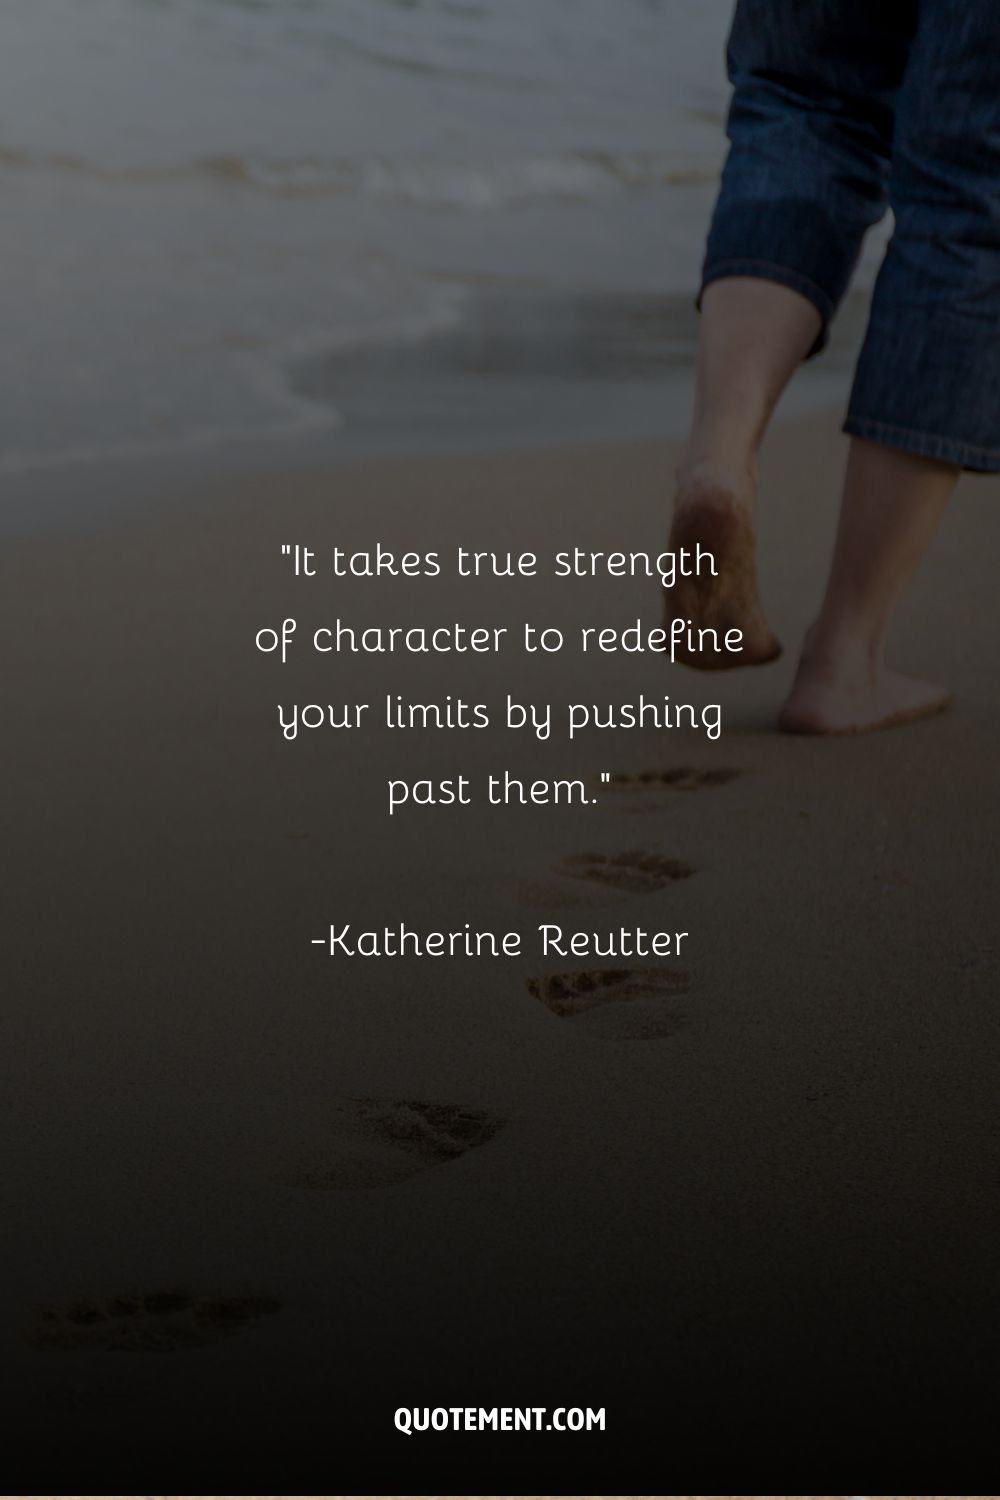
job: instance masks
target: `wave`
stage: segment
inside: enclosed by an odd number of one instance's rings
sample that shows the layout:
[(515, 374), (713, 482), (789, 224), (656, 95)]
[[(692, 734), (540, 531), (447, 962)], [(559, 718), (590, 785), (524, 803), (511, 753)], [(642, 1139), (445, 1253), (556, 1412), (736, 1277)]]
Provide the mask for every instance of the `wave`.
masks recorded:
[(246, 441), (272, 440), (340, 430), (346, 423), (331, 394), (323, 388), (312, 391), (299, 375), (311, 365), (321, 366), (337, 354), (383, 346), (398, 348), (419, 342), (460, 322), (468, 299), (468, 289), (458, 286), (437, 287), (421, 307), (276, 341), (261, 350), (232, 356), (228, 370), (260, 407), (244, 421), (187, 421), (180, 415), (176, 431), (159, 435), (136, 435), (60, 445), (51, 432), (45, 448), (0, 448), (0, 474), (13, 476), (37, 470), (55, 470), (76, 465), (200, 451)]
[(36, 449), (11, 447), (0, 451), (0, 473), (11, 477), (35, 471), (50, 471), (78, 465), (203, 451), (249, 440), (270, 440), (340, 429), (343, 424), (340, 413), (329, 403), (304, 397), (298, 398), (289, 390), (281, 395), (288, 414), (265, 423), (248, 419), (246, 423), (193, 424), (173, 434), (155, 437), (135, 436)]
[(478, 162), (415, 157), (257, 159), (234, 155), (215, 155), (163, 166), (110, 167), (70, 153), (33, 153), (18, 147), (0, 147), (0, 169), (68, 174), (120, 186), (151, 186), (195, 181), (223, 183), (278, 197), (354, 197), (453, 209), (492, 209), (536, 201), (589, 200), (606, 194), (711, 183), (718, 175), (719, 159), (693, 160), (676, 152), (581, 150)]

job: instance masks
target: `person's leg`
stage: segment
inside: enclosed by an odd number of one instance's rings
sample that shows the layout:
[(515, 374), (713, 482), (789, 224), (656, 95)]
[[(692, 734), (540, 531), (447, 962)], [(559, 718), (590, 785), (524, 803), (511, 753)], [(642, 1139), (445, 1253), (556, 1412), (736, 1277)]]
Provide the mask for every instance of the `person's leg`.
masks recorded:
[(699, 489), (704, 483), (717, 484), (748, 507), (752, 506), (756, 484), (756, 454), (782, 390), (821, 334), (822, 319), (814, 303), (798, 292), (776, 282), (747, 277), (731, 277), (712, 282), (703, 293), (693, 418), (690, 432), (681, 455), (678, 476), (682, 496)]
[(893, 104), (912, 28), (914, 0), (894, 0), (880, 10), (863, 0), (835, 0), (809, 7), (796, 0), (740, 0), (730, 37), (729, 68), (734, 90), (729, 122), (731, 147), (708, 240), (704, 269), (696, 397), (691, 433), (682, 453), (671, 547), (700, 544), (715, 553), (720, 577), (682, 581), (665, 599), (666, 616), (744, 632), (744, 651), (716, 659), (697, 654), (688, 664), (705, 668), (751, 664), (772, 659), (780, 650), (763, 617), (757, 593), (753, 520), (757, 450), (782, 391), (799, 364), (825, 341), (826, 327), (849, 281), (865, 231), (883, 213)]
[(944, 688), (890, 671), (883, 660), (886, 633), (894, 609), (934, 533), (960, 472), (957, 466), (853, 438), (831, 573), (819, 617), (808, 634), (793, 689), (782, 711), (779, 725), (788, 732), (823, 734), (857, 732), (902, 723), (941, 710), (951, 698)]
[(742, 630), (743, 648), (739, 656), (691, 658), (689, 664), (702, 666), (751, 665), (773, 660), (781, 651), (761, 609), (757, 586), (753, 513), (757, 482), (756, 453), (785, 384), (819, 338), (822, 320), (813, 302), (785, 285), (760, 279), (739, 277), (715, 280), (703, 293), (694, 414), (691, 432), (681, 456), (669, 547), (675, 550), (704, 548), (712, 554), (719, 575), (682, 579), (664, 596), (667, 621), (680, 616), (724, 634), (731, 629)]
[(932, 534), (961, 468), (1000, 473), (1000, 7), (992, 0), (920, 0), (920, 22), (899, 96), (890, 191), (897, 226), (878, 279), (845, 427), (854, 439), (830, 584), (817, 622), (807, 640), (796, 684), (782, 717), (784, 727), (801, 731), (878, 728), (943, 704), (942, 692), (892, 675), (881, 664), (882, 647), (891, 612)]

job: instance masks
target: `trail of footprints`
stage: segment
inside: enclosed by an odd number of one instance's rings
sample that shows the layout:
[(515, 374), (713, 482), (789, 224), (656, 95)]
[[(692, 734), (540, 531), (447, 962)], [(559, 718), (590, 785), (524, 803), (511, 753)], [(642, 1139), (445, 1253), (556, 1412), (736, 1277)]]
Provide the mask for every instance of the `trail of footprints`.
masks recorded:
[[(422, 1100), (368, 1099), (347, 1102), (338, 1109), (337, 1146), (324, 1160), (303, 1163), (279, 1178), (285, 1185), (319, 1191), (384, 1187), (402, 1182), (433, 1167), (453, 1162), (490, 1142), (509, 1122), (490, 1112)], [(574, 1022), (594, 1035), (622, 1040), (663, 1038), (677, 1031), (685, 1019), (670, 1003), (689, 991), (690, 974), (676, 967), (644, 966), (635, 968), (598, 968), (543, 975), (527, 980), (528, 992), (560, 1020)], [(615, 854), (586, 852), (566, 857), (555, 866), (558, 875), (631, 894), (650, 894), (697, 873), (693, 864), (639, 848)], [(615, 777), (616, 785), (687, 791), (724, 785), (740, 773), (727, 767), (707, 770), (679, 767)]]
[[(588, 969), (529, 979), (528, 991), (559, 1018), (581, 1023), (593, 1033), (622, 1040), (652, 1040), (672, 1035), (683, 1023), (683, 1017), (668, 1001), (689, 991), (690, 975), (684, 970), (662, 966), (647, 966), (639, 968)], [(585, 852), (564, 857), (554, 868), (557, 875), (638, 895), (654, 893), (698, 873), (691, 863), (640, 848), (615, 854)], [(699, 768), (682, 766), (615, 774), (611, 783), (614, 790), (631, 791), (665, 790), (690, 792), (727, 785), (742, 773), (731, 767)]]
[[(509, 1122), (493, 1112), (428, 1101), (365, 1098), (344, 1103), (338, 1110), (338, 1144), (326, 1160), (302, 1163), (279, 1178), (284, 1185), (316, 1191), (376, 1188), (398, 1184), (429, 1169), (450, 1163), (488, 1144)], [(183, 1291), (165, 1290), (39, 1305), (24, 1337), (40, 1351), (161, 1352), (202, 1348), (244, 1333), (281, 1309), (280, 1300), (266, 1296), (195, 1296)], [(600, 968), (549, 974), (527, 980), (528, 992), (558, 1019), (580, 1025), (601, 1037), (650, 1040), (670, 1036), (685, 1020), (669, 1003), (688, 992), (690, 976), (683, 970), (660, 965), (636, 968)], [(555, 866), (558, 875), (631, 894), (648, 894), (695, 875), (694, 865), (639, 848), (618, 854), (582, 853), (565, 857)], [(735, 769), (679, 767), (614, 776), (616, 789), (693, 791), (724, 785), (740, 774)]]

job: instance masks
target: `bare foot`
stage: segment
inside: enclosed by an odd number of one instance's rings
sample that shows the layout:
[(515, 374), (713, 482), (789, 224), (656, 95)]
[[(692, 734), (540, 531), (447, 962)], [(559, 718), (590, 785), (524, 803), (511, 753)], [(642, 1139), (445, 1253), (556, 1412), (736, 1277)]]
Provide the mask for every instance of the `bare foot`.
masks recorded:
[(673, 588), (664, 590), (664, 623), (668, 632), (673, 619), (690, 620), (695, 627), (714, 629), (721, 640), (729, 629), (742, 631), (742, 649), (738, 652), (685, 652), (678, 648), (674, 660), (705, 671), (768, 663), (780, 655), (781, 647), (765, 620), (759, 597), (756, 568), (756, 540), (752, 516), (753, 480), (737, 484), (697, 472), (682, 476), (668, 545), (671, 550), (703, 548), (712, 554), (718, 574), (678, 578)]
[(779, 715), (779, 728), (788, 733), (832, 736), (864, 733), (900, 726), (943, 711), (950, 704), (953, 695), (943, 687), (879, 667), (873, 668), (865, 664), (837, 663), (822, 659), (811, 651), (807, 642), (791, 693)]

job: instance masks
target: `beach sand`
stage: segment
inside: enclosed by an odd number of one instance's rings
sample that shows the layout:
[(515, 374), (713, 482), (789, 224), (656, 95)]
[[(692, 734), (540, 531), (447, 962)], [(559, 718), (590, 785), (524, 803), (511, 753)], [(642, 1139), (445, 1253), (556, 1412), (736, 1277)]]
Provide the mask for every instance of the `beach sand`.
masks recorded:
[[(954, 684), (953, 711), (910, 730), (834, 743), (778, 737), (772, 728), (825, 568), (845, 447), (832, 418), (778, 426), (763, 467), (762, 581), (786, 657), (769, 669), (705, 680), (647, 658), (331, 662), (295, 657), (283, 670), (253, 649), (254, 631), (288, 617), (622, 623), (657, 619), (656, 586), (579, 586), (295, 584), (280, 546), (662, 547), (672, 456), (665, 444), (442, 458), (198, 482), (177, 493), (152, 473), (128, 506), (86, 517), (97, 476), (81, 469), (77, 517), (24, 526), (3, 547), (5, 738), (4, 1088), (15, 1140), (5, 1179), (4, 1395), (12, 1444), (48, 1487), (136, 1487), (153, 1450), (169, 1475), (224, 1478), (234, 1454), (269, 1488), (309, 1488), (315, 1451), (355, 1489), (401, 1472), (420, 1490), (480, 1472), (516, 1491), (513, 1461), (494, 1438), (402, 1439), (391, 1428), (397, 1405), (605, 1405), (608, 1434), (577, 1439), (598, 1490), (644, 1472), (647, 1452), (722, 1482), (754, 1476), (750, 1456), (780, 1443), (786, 1473), (863, 1474), (864, 1455), (898, 1454), (901, 1472), (935, 1478), (990, 1414), (996, 1367), (997, 866), (994, 837), (1000, 515), (996, 482), (965, 483), (899, 622), (897, 664)], [(570, 745), (483, 735), (316, 734), (285, 744), (273, 719), (280, 698), (326, 702), (389, 691), (627, 699), (645, 689), (726, 707), (721, 741), (690, 733), (595, 735)], [(310, 942), (333, 922), (668, 927), (693, 934), (684, 962), (658, 973), (576, 976), (587, 964), (510, 960), (332, 961)], [(456, 767), (543, 775), (640, 777), (582, 808), (441, 808), (385, 818), (386, 775), (451, 775)], [(530, 1484), (554, 1484), (572, 1460), (539, 1448)]]

